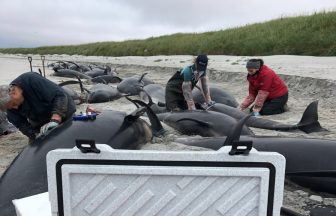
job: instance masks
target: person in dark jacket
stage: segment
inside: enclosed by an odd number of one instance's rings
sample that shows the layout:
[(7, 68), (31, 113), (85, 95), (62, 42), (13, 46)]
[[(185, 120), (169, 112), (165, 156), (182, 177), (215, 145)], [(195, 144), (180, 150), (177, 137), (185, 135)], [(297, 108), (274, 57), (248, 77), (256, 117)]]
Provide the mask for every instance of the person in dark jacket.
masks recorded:
[(242, 110), (244, 110), (249, 107), (253, 102), (254, 104), (251, 110), (254, 116), (279, 114), (285, 112), (285, 107), (288, 100), (288, 89), (286, 85), (282, 79), (271, 69), (265, 65), (262, 59), (250, 59), (247, 63), (246, 67), (248, 71), (247, 79), (249, 83), (249, 93), (248, 95), (241, 104), (239, 108)]
[(71, 97), (66, 94), (61, 87), (47, 79), (34, 72), (28, 72), (21, 75), (11, 82), (10, 86), (0, 86), (0, 110), (7, 110), (7, 117), (10, 122), (32, 141), (37, 137), (46, 133), (71, 117), (76, 110), (75, 105)]
[(192, 91), (200, 79), (202, 85), (201, 85), (204, 97), (205, 97), (206, 105), (210, 106), (215, 103), (211, 99), (210, 92), (208, 84), (208, 80), (206, 72), (208, 61), (208, 56), (201, 54), (203, 55), (198, 55), (193, 64), (184, 68), (180, 71), (177, 71), (169, 80), (166, 86), (165, 98), (166, 104), (166, 109), (169, 111), (194, 110), (196, 109), (195, 104), (193, 100)]

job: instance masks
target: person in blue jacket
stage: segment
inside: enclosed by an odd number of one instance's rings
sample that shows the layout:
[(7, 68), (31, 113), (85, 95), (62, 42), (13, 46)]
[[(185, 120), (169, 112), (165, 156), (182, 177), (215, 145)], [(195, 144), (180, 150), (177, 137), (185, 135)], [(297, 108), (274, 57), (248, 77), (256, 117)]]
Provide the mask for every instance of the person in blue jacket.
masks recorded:
[(192, 94), (193, 87), (195, 87), (199, 80), (201, 81), (201, 85), (206, 104), (206, 106), (210, 106), (215, 103), (211, 99), (210, 92), (208, 84), (208, 80), (206, 71), (208, 63), (208, 59), (207, 55), (202, 54), (197, 56), (193, 64), (186, 67), (181, 70), (176, 72), (169, 80), (166, 86), (165, 98), (166, 104), (166, 109), (169, 111), (194, 110), (196, 109)]
[(28, 72), (21, 75), (11, 82), (9, 86), (7, 85), (0, 86), (0, 109), (7, 112), (8, 121), (12, 123), (17, 128), (32, 141), (37, 137), (46, 133), (68, 119), (71, 118), (76, 109), (74, 102), (70, 96), (60, 87), (51, 81), (34, 72)]

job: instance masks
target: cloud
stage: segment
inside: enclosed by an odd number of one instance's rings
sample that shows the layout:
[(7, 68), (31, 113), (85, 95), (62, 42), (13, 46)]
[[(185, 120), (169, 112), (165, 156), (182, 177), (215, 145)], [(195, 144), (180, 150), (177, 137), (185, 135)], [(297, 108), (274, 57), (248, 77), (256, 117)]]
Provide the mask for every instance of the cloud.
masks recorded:
[(294, 0), (228, 0), (224, 1), (212, 0), (171, 0), (167, 1), (149, 0), (65, 0), (36, 0), (28, 2), (23, 0), (2, 0), (0, 11), (0, 47), (29, 47), (49, 45), (76, 44), (100, 41), (118, 41), (128, 39), (143, 38), (179, 32), (200, 32), (223, 29), (271, 19), (286, 15), (309, 13), (326, 9), (335, 8), (336, 4), (335, 0)]

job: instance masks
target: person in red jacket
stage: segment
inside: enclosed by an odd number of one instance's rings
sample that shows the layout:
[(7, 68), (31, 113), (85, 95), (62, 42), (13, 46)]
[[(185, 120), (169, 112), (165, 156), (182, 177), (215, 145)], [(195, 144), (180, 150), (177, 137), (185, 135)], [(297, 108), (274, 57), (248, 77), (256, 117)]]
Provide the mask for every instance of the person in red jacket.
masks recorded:
[(247, 79), (249, 83), (249, 93), (248, 95), (241, 104), (239, 108), (243, 111), (244, 110), (254, 103), (253, 108), (252, 106), (251, 110), (254, 116), (267, 115), (279, 114), (285, 112), (285, 106), (288, 100), (288, 89), (286, 85), (282, 79), (271, 69), (265, 65), (262, 59), (250, 59), (247, 63), (246, 67), (248, 72)]

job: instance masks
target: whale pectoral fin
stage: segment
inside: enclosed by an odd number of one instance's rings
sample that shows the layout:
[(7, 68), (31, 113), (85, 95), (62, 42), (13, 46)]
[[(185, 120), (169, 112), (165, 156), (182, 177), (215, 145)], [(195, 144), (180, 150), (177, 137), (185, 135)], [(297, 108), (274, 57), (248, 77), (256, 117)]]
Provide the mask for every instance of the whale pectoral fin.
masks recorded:
[(195, 122), (201, 125), (201, 126), (208, 127), (208, 128), (213, 127), (213, 124), (208, 122), (198, 120), (189, 118), (183, 118), (178, 120), (177, 121), (177, 122), (186, 121), (190, 121)]
[(306, 133), (319, 132), (323, 131), (327, 131), (325, 128), (321, 127), (321, 126), (318, 120), (318, 101), (315, 101), (309, 104), (304, 112), (302, 117), (300, 121), (297, 125), (299, 130), (300, 130)]

